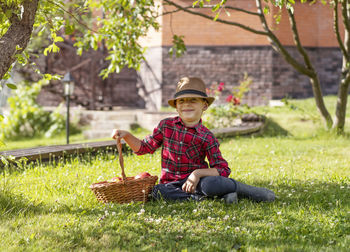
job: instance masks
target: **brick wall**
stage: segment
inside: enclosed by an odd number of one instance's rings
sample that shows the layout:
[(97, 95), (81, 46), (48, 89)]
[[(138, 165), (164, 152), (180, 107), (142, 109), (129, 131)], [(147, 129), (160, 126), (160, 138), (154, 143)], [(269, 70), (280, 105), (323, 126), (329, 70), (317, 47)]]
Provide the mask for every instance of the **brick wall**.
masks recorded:
[[(41, 67), (44, 72), (65, 74), (80, 63), (90, 58), (91, 61), (71, 73), (75, 81), (74, 93), (71, 98), (71, 106), (81, 105), (89, 109), (106, 109), (115, 106), (124, 106), (141, 108), (145, 108), (145, 101), (141, 98), (137, 84), (137, 74), (135, 69), (123, 68), (119, 74), (110, 74), (107, 79), (103, 80), (99, 75), (103, 57), (101, 51), (94, 51), (84, 52), (82, 56), (76, 55), (74, 48), (66, 46), (61, 48), (60, 52), (56, 54), (52, 54), (41, 61)], [(60, 102), (64, 101), (63, 92), (63, 84), (59, 81), (51, 81), (49, 85), (44, 86), (42, 91), (38, 97), (38, 103), (44, 106), (57, 106)]]
[[(215, 82), (225, 82), (226, 89), (230, 90), (235, 86), (239, 85), (240, 80), (242, 80), (245, 72), (254, 80), (251, 86), (251, 90), (247, 95), (247, 102), (252, 105), (262, 104), (266, 104), (271, 97), (272, 73), (272, 51), (266, 47), (232, 47), (194, 46), (190, 46), (184, 56), (180, 58), (170, 58), (167, 54), (169, 47), (164, 47), (163, 56), (163, 105), (167, 105), (167, 100), (174, 94), (177, 81), (183, 76), (196, 76), (202, 78), (208, 87)], [(222, 101), (229, 94), (226, 90), (223, 94)]]
[[(245, 71), (254, 80), (244, 102), (250, 105), (254, 105), (267, 104), (270, 99), (280, 99), (286, 96), (297, 98), (305, 98), (313, 96), (311, 86), (307, 77), (303, 76), (286, 63), (283, 58), (270, 47), (266, 46), (257, 47), (211, 46), (190, 46), (184, 56), (180, 58), (169, 58), (168, 53), (169, 47), (163, 47), (162, 104), (167, 106), (167, 100), (172, 97), (175, 91), (177, 81), (183, 76), (197, 76), (202, 78), (209, 88), (211, 83), (218, 82), (224, 82), (226, 86), (229, 90), (238, 85)], [(319, 73), (322, 89), (325, 94), (336, 94), (341, 67), (341, 55), (338, 48), (307, 48), (311, 59)], [(294, 47), (290, 47), (289, 50), (291, 54), (296, 56), (297, 52)], [(223, 102), (227, 94), (227, 90), (221, 98), (221, 102)]]
[[(172, 44), (172, 38), (173, 34), (181, 35), (185, 36), (184, 40), (187, 45), (191, 45), (204, 46), (208, 45), (217, 46), (264, 46), (270, 44), (266, 37), (246, 31), (238, 27), (217, 22), (199, 16), (193, 15), (183, 12), (177, 12), (170, 15), (164, 15), (162, 21), (162, 28), (160, 32), (162, 35), (162, 46), (168, 46)], [(311, 47), (337, 47), (338, 45), (335, 37), (333, 33), (333, 19), (332, 8), (328, 5), (324, 5), (319, 1), (311, 6), (309, 3), (301, 4), (300, 1), (295, 1), (294, 9), (295, 17), (301, 41), (304, 46)], [(288, 15), (285, 10), (282, 11), (280, 23), (277, 26), (273, 15), (278, 14), (280, 10), (269, 3), (271, 12), (266, 17), (269, 26), (272, 27), (278, 37), (284, 45), (294, 45)], [(233, 22), (239, 22), (247, 26), (256, 30), (263, 31), (259, 18), (242, 12), (227, 9), (221, 12), (220, 19)], [(252, 12), (258, 11), (254, 0), (232, 0), (227, 2), (227, 5), (239, 7)], [(183, 6), (192, 6), (193, 0), (177, 0), (176, 2)], [(195, 9), (199, 12), (213, 16), (215, 16), (210, 9)], [(175, 9), (173, 7), (163, 5), (164, 13)], [(339, 21), (342, 38), (344, 34), (343, 23)], [(159, 38), (152, 33), (154, 40)], [(227, 16), (226, 11), (231, 13)], [(261, 4), (265, 5), (264, 0)]]
[[(311, 85), (308, 78), (306, 76), (302, 75), (295, 70), (288, 64), (284, 60), (280, 55), (273, 51), (273, 75), (272, 98), (277, 99), (283, 98), (287, 95), (294, 98), (299, 98), (312, 97), (313, 95)], [(337, 93), (337, 89), (340, 78), (342, 58), (339, 48), (306, 48), (311, 61), (318, 72), (322, 90), (324, 95), (335, 94)], [(292, 56), (297, 57), (299, 62), (303, 62), (302, 61), (295, 47), (289, 47), (288, 50)]]

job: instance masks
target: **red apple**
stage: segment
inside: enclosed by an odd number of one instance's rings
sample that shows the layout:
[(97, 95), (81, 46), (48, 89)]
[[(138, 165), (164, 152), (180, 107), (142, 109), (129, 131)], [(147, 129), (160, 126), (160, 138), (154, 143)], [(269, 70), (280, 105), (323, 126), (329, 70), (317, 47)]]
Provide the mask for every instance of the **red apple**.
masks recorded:
[(147, 172), (142, 172), (140, 173), (133, 178), (136, 179), (140, 179), (145, 178), (150, 176), (152, 175)]
[(113, 182), (117, 182), (122, 181), (122, 178), (118, 177), (114, 177), (109, 181)]

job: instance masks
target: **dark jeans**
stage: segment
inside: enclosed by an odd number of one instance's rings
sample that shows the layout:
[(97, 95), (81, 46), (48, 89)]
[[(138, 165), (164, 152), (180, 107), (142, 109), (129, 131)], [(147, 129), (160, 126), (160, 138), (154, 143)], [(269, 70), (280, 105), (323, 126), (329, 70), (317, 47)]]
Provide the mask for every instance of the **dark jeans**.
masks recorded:
[(212, 197), (216, 196), (221, 197), (229, 193), (236, 191), (236, 183), (233, 179), (220, 176), (208, 176), (200, 179), (194, 194), (187, 193), (181, 188), (187, 179), (182, 180), (165, 184), (159, 184), (154, 187), (152, 193), (152, 198), (156, 199), (173, 200), (185, 200), (192, 199), (199, 200), (206, 197)]

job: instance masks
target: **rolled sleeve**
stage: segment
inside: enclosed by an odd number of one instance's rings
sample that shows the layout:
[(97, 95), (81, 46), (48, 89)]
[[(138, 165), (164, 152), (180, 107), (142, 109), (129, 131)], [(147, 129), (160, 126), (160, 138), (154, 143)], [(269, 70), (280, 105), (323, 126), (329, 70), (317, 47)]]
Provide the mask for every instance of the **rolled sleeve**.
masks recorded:
[(219, 143), (216, 138), (213, 138), (213, 139), (207, 147), (207, 149), (206, 154), (211, 168), (216, 168), (220, 176), (227, 177), (230, 175), (231, 171), (226, 160), (222, 157), (221, 152), (219, 148)]
[(162, 129), (163, 121), (161, 121), (155, 129), (154, 129), (152, 134), (148, 136), (143, 140), (141, 141), (141, 145), (140, 149), (136, 152), (133, 152), (137, 155), (142, 155), (150, 153), (151, 154), (153, 153), (162, 145), (163, 141), (163, 136)]

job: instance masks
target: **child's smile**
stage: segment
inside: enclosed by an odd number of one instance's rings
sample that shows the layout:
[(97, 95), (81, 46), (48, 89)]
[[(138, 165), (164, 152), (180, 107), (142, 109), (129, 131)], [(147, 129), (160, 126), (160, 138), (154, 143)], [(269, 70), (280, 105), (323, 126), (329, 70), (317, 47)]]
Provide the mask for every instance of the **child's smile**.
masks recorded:
[(200, 98), (188, 97), (190, 98), (181, 98), (177, 100), (176, 101), (176, 106), (177, 112), (178, 112), (181, 119), (182, 119), (186, 126), (191, 127), (196, 125), (200, 121), (203, 111), (205, 111), (208, 107), (206, 103)]

